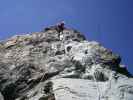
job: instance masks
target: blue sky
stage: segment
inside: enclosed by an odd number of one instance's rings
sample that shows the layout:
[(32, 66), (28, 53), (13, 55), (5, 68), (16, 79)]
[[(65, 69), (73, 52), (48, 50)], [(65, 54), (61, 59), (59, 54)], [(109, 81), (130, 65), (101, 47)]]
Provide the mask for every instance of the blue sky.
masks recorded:
[(61, 20), (65, 20), (67, 26), (77, 29), (86, 35), (86, 37), (90, 40), (94, 40), (98, 41), (106, 47), (111, 49), (115, 52), (121, 55), (122, 59), (123, 57), (122, 63), (124, 63), (132, 74), (133, 72), (133, 64), (132, 60), (133, 52), (133, 19), (133, 1), (131, 0), (0, 0), (0, 38), (1, 40), (9, 37), (16, 34), (22, 34), (30, 32), (34, 32), (41, 31), (42, 28), (56, 23), (60, 21)]

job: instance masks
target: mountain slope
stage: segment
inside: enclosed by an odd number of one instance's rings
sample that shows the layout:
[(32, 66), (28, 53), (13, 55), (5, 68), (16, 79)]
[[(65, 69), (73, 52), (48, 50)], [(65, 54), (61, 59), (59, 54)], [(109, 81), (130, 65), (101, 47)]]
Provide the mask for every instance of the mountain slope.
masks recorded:
[(84, 35), (77, 31), (73, 29), (69, 29), (59, 25), (49, 27), (45, 28), (42, 32), (33, 33), (19, 36), (15, 36), (8, 39), (0, 43), (0, 79), (1, 77), (0, 84), (0, 100), (133, 100), (133, 79), (131, 74), (127, 71), (125, 66), (120, 64), (121, 60), (120, 56), (105, 48), (97, 42), (93, 41), (87, 41), (84, 36)]

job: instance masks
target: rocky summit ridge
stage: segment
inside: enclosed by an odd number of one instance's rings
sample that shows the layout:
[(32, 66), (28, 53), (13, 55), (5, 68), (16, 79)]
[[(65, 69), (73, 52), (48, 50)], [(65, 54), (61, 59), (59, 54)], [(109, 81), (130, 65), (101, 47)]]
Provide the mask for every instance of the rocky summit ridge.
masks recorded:
[(110, 50), (105, 48), (99, 43), (95, 41), (90, 41), (86, 40), (84, 35), (74, 29), (65, 28), (63, 23), (57, 25), (48, 27), (42, 31), (24, 35), (20, 35), (14, 36), (4, 41), (0, 42), (0, 100), (133, 100), (133, 79), (131, 74), (127, 70), (125, 66), (120, 64), (121, 60), (121, 57)]

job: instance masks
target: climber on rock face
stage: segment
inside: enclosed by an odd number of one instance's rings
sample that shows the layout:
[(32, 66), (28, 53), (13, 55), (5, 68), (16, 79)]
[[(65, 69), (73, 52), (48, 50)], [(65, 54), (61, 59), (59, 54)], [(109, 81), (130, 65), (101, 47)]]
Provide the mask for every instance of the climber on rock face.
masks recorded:
[(65, 26), (65, 22), (63, 21), (59, 22), (61, 23), (57, 23), (56, 28), (57, 33), (58, 31), (58, 36), (61, 41), (63, 37), (62, 36), (64, 28), (65, 30), (64, 24)]
[(60, 22), (55, 25), (48, 27), (45, 28), (44, 31), (52, 30), (53, 29), (57, 30), (58, 33), (62, 32), (65, 28), (65, 26), (64, 28), (65, 23), (66, 22), (62, 21)]
[(66, 22), (62, 21), (60, 22), (55, 25), (48, 27), (47, 26), (44, 30), (44, 32), (51, 30), (56, 30), (60, 41), (61, 39), (62, 41), (63, 35), (62, 36), (63, 33), (64, 28), (65, 29), (64, 25), (65, 27), (65, 23)]
[(63, 21), (59, 23), (57, 23), (57, 29), (56, 29), (59, 33), (63, 31), (65, 29), (64, 24), (65, 26), (65, 22)]
[(52, 30), (50, 29), (55, 29), (59, 34), (61, 32), (66, 28), (64, 27), (65, 23), (66, 22), (62, 21), (61, 22), (56, 24), (56, 25), (48, 27), (45, 28), (45, 31)]

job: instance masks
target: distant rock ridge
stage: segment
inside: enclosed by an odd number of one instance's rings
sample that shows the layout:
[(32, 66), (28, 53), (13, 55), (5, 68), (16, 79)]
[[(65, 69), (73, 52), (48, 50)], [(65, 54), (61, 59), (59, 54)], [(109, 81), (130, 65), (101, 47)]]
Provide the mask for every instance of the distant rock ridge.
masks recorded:
[(101, 44), (95, 41), (87, 41), (84, 35), (74, 29), (65, 28), (64, 23), (59, 23), (59, 24), (45, 28), (43, 31), (29, 34), (21, 35), (17, 35), (10, 38), (4, 41), (0, 42), (0, 100), (133, 100), (133, 79), (131, 74), (127, 70), (125, 66), (120, 64), (122, 58), (117, 54), (115, 54), (111, 51), (102, 46)]

